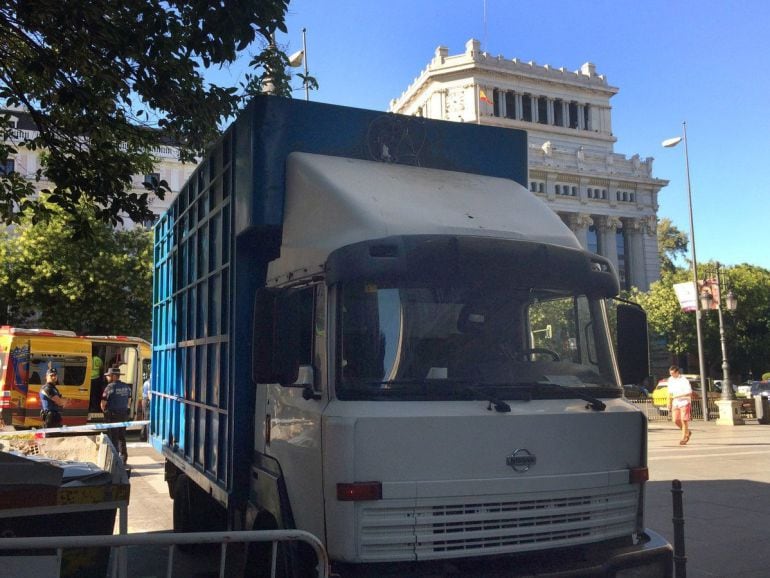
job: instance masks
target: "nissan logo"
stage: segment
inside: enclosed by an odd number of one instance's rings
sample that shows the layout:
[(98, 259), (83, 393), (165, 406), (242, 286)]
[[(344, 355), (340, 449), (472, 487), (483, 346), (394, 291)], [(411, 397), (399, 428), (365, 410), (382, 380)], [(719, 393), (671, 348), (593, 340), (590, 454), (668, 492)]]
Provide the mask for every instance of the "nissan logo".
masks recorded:
[(534, 466), (536, 462), (536, 456), (526, 449), (515, 449), (513, 453), (506, 458), (506, 465), (510, 466), (515, 471), (520, 473), (527, 472), (531, 466)]

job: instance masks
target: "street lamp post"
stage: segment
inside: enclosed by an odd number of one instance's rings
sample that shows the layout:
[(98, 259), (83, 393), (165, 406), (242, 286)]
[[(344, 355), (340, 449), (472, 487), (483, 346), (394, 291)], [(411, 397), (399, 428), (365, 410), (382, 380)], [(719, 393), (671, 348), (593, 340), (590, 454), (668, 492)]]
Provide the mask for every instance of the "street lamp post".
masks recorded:
[[(721, 264), (716, 262), (716, 275), (718, 291), (717, 308), (722, 360), (722, 370), (723, 378), (720, 399), (717, 403), (719, 410), (718, 424), (729, 425), (738, 425), (743, 423), (740, 413), (741, 402), (736, 400), (730, 378), (730, 372), (727, 354), (723, 312), (722, 297), (723, 287), (721, 277)], [(724, 304), (728, 311), (734, 311), (737, 307), (737, 299), (731, 289), (724, 295)], [(708, 310), (713, 299), (711, 294), (704, 292), (699, 296), (704, 310)]]
[(684, 143), (687, 182), (689, 217), (691, 250), (692, 260), (692, 274), (695, 293), (696, 297), (695, 302), (695, 312), (697, 345), (699, 364), (699, 370), (702, 396), (703, 416), (703, 421), (709, 421), (708, 410), (705, 364), (701, 323), (701, 309), (698, 297), (698, 279), (693, 212), (692, 197), (686, 127), (686, 122), (683, 122), (683, 136), (671, 138), (662, 142), (662, 146), (668, 148), (674, 147), (683, 141)]

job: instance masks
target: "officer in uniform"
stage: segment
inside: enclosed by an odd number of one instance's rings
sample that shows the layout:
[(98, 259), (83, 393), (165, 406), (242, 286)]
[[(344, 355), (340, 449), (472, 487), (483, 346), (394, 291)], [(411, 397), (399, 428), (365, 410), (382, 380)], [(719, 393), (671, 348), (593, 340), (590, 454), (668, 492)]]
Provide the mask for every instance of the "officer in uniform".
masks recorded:
[[(104, 374), (109, 379), (102, 395), (101, 408), (104, 413), (106, 423), (122, 422), (127, 420), (131, 395), (131, 386), (119, 380), (121, 373), (118, 367), (112, 367)], [(109, 428), (109, 437), (122, 459), (125, 465), (128, 459), (125, 433), (126, 427)]]
[(46, 373), (46, 383), (40, 389), (39, 395), (41, 406), (41, 417), (46, 428), (56, 428), (62, 426), (62, 418), (61, 409), (67, 404), (57, 387), (58, 383), (58, 371), (54, 368), (49, 368)]

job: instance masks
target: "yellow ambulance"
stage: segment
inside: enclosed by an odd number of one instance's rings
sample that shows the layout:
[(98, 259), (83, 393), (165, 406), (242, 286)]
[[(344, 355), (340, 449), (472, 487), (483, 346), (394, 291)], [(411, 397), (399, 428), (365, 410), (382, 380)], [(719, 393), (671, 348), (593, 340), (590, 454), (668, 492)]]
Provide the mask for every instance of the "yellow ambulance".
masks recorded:
[(32, 329), (1, 326), (0, 331), (0, 414), (5, 424), (17, 427), (39, 427), (43, 425), (40, 415), (39, 391), (49, 368), (55, 368), (58, 373), (58, 389), (69, 402), (62, 410), (63, 425), (71, 426), (85, 424), (88, 417), (91, 392), (91, 342), (78, 336), (73, 331), (42, 329)]

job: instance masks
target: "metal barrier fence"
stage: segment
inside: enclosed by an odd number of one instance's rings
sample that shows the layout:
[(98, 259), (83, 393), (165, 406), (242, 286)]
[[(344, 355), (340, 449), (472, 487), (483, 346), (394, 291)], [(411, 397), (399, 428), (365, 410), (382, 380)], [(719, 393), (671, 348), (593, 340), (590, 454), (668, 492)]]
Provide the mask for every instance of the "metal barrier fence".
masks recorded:
[[(309, 545), (315, 551), (317, 563), (316, 570), (318, 578), (328, 578), (330, 573), (329, 559), (323, 544), (313, 534), (300, 530), (272, 530), (267, 531), (212, 532), (186, 533), (143, 533), (119, 535), (34, 537), (4, 538), (0, 539), (0, 552), (7, 550), (56, 550), (56, 556), (35, 556), (47, 565), (35, 567), (30, 561), (34, 556), (24, 556), (25, 573), (13, 575), (18, 576), (30, 577), (43, 575), (57, 577), (62, 559), (63, 551), (68, 548), (105, 547), (111, 548), (114, 554), (111, 574), (112, 578), (126, 578), (131, 575), (128, 571), (125, 548), (129, 546), (168, 546), (167, 572), (166, 577), (173, 577), (174, 555), (177, 545), (204, 544), (220, 544), (219, 577), (225, 578), (225, 566), (228, 544), (237, 543), (272, 542), (272, 557), (271, 578), (276, 577), (276, 566), (278, 542), (301, 541)], [(0, 571), (4, 558), (9, 563), (12, 556), (0, 556)], [(50, 574), (52, 568), (56, 569), (56, 574)]]
[[(642, 411), (650, 422), (663, 421), (670, 421), (670, 415), (667, 407), (663, 406), (655, 406), (651, 398), (644, 399), (628, 399)], [(746, 419), (756, 419), (756, 414), (755, 405), (751, 399), (742, 401), (741, 412), (741, 416)], [(703, 400), (693, 400), (691, 408), (691, 415), (693, 420), (703, 420)], [(719, 410), (716, 403), (717, 399), (708, 398), (708, 414), (709, 420), (716, 420), (719, 416)]]

